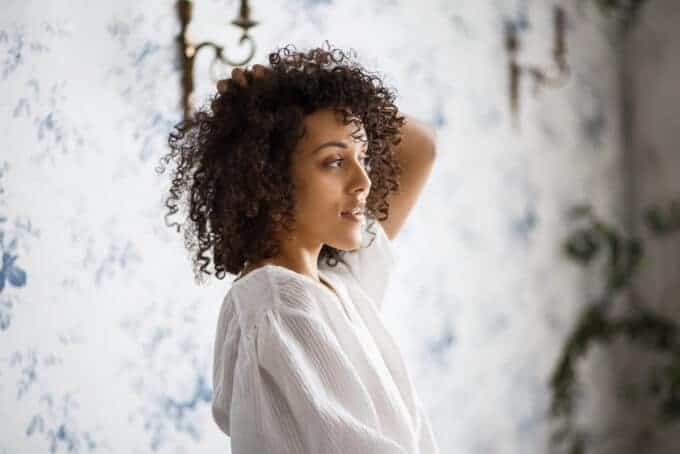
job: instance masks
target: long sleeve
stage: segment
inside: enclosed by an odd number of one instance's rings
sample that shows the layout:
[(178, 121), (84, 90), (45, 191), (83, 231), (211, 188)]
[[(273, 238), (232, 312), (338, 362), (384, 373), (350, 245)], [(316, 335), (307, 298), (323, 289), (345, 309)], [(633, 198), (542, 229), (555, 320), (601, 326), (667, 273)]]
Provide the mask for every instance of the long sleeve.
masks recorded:
[(228, 435), (230, 434), (230, 413), (234, 384), (234, 369), (241, 333), (233, 301), (227, 298), (222, 305), (218, 319), (214, 349), (213, 374), (213, 388), (212, 413), (213, 419), (221, 430)]
[(354, 366), (327, 325), (314, 312), (314, 305), (302, 290), (294, 295), (285, 297), (283, 302), (263, 312), (255, 331), (255, 381), (259, 387), (256, 412), (262, 414), (258, 419), (262, 435), (256, 449), (234, 453), (257, 452), (296, 454), (306, 453), (342, 454), (407, 454), (406, 450), (380, 432), (379, 416), (370, 396)]
[(375, 304), (378, 311), (381, 307), (391, 272), (397, 260), (397, 255), (393, 245), (379, 221), (375, 221), (370, 228), (373, 233), (368, 231), (369, 226), (365, 226), (362, 231), (363, 239), (361, 247), (355, 250), (346, 252), (342, 258), (354, 278)]

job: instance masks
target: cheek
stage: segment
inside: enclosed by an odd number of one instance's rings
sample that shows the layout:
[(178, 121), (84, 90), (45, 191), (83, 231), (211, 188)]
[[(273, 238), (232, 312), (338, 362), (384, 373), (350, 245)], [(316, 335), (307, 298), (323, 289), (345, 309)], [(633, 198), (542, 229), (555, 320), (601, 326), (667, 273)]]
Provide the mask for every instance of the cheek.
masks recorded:
[(297, 168), (298, 172), (294, 175), (295, 181), (295, 189), (297, 210), (304, 216), (318, 217), (321, 213), (327, 214), (332, 212), (339, 206), (337, 201), (343, 197), (337, 197), (342, 191), (338, 186), (337, 180), (318, 170), (306, 167), (303, 169)]
[(300, 191), (299, 198), (300, 206), (308, 209), (319, 210), (332, 208), (333, 200), (331, 193), (328, 189), (320, 185), (315, 187), (310, 185), (305, 191)]
[(301, 215), (314, 219), (318, 219), (320, 215), (328, 216), (334, 212), (338, 206), (338, 199), (335, 195), (335, 190), (327, 184), (316, 184), (310, 181), (303, 190), (298, 191), (297, 201), (298, 209)]

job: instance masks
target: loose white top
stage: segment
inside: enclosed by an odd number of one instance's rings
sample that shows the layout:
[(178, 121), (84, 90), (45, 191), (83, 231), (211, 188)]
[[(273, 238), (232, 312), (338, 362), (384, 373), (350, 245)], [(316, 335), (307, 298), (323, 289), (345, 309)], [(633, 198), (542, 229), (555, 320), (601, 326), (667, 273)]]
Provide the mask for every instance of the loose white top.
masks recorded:
[(355, 251), (347, 252), (335, 267), (319, 262), (319, 275), (334, 291), (310, 277), (278, 265), (265, 265), (234, 281), (221, 306), (217, 325), (214, 354), (212, 415), (219, 428), (230, 437), (232, 454), (284, 453), (289, 454), (435, 454), (439, 452), (429, 423), (396, 344), (384, 325), (380, 310), (389, 275), (395, 263), (396, 255), (380, 223), (376, 221), (371, 228), (376, 234), (375, 238), (362, 226), (364, 245)]

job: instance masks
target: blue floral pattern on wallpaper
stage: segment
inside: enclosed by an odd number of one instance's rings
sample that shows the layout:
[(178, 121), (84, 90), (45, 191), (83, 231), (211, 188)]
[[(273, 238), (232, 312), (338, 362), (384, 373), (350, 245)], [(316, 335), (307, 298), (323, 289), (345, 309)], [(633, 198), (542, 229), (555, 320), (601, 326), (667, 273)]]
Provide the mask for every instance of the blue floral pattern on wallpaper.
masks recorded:
[[(24, 268), (19, 250), (20, 242), (29, 241), (31, 236), (37, 233), (32, 228), (30, 222), (19, 219), (11, 219), (0, 213), (0, 252), (2, 256), (0, 267), (0, 331), (9, 329), (12, 317), (12, 308), (21, 301), (20, 291), (27, 283), (27, 272)], [(0, 167), (0, 208), (2, 213), (7, 213), (5, 198), (6, 193), (5, 180), (9, 166), (7, 162), (3, 162)]]

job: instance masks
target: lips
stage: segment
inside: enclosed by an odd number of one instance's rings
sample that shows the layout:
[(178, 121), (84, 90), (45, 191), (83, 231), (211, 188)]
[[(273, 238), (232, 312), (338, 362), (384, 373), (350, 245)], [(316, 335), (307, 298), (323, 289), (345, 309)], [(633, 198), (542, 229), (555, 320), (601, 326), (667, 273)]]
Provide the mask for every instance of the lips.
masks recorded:
[(341, 212), (341, 215), (353, 214), (356, 215), (362, 215), (365, 213), (363, 209), (362, 208), (358, 208), (355, 212), (355, 209), (346, 210)]
[(341, 215), (352, 214), (357, 215), (361, 215), (365, 214), (365, 205), (363, 204), (358, 204), (360, 205), (355, 205), (345, 210), (340, 213)]
[(340, 216), (341, 218), (349, 220), (354, 222), (358, 222), (359, 223), (363, 221), (365, 217), (363, 213), (359, 211), (356, 215), (351, 212), (342, 212)]

